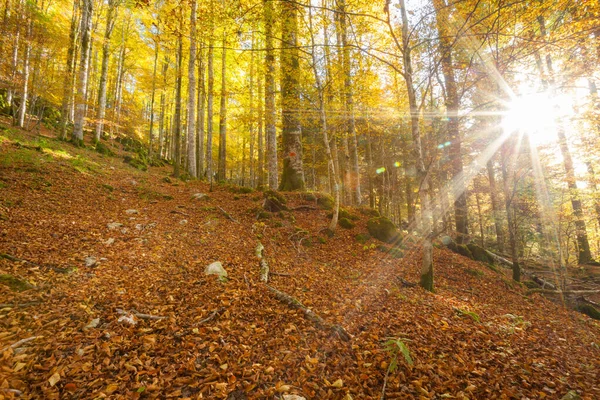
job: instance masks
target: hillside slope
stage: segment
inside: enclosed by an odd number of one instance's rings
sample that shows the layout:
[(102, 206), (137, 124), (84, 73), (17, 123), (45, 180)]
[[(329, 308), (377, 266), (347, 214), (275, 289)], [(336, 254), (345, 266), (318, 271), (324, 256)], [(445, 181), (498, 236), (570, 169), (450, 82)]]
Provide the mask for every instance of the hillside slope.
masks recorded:
[[(400, 279), (417, 282), (420, 258), (418, 246), (408, 249), (400, 260), (378, 250), (374, 238), (361, 245), (354, 236), (366, 232), (366, 217), (356, 212), (360, 218), (353, 229), (339, 229), (331, 239), (321, 231), (328, 225), (327, 212), (298, 194), (287, 194), (289, 207), (310, 206), (256, 220), (264, 197), (260, 192), (243, 193), (234, 187), (216, 186), (212, 193), (204, 182), (181, 182), (166, 178), (169, 171), (158, 167), (143, 173), (123, 163), (121, 158), (104, 156), (49, 139), (38, 140), (20, 133), (0, 131), (0, 274), (5, 277), (0, 286), (0, 398), (62, 399), (123, 398), (244, 398), (281, 398), (285, 394), (296, 394), (313, 399), (379, 399), (394, 352), (383, 349), (388, 338), (402, 338), (413, 364), (398, 353), (398, 369), (387, 375), (386, 399), (431, 398), (484, 399), (560, 398), (573, 389), (585, 399), (600, 399), (600, 325), (586, 316), (563, 309), (537, 294), (526, 296), (524, 288), (509, 281), (507, 276), (444, 249), (435, 248), (436, 294), (403, 285)], [(294, 297), (331, 324), (341, 325), (352, 337), (348, 342), (307, 320), (302, 312), (279, 301), (258, 279), (259, 264), (254, 251), (260, 240), (273, 273), (268, 284)], [(206, 266), (216, 260), (222, 262), (229, 275), (227, 280), (203, 274)], [(22, 287), (7, 279), (8, 275), (21, 279)], [(209, 198), (193, 199), (195, 193), (206, 193)], [(126, 322), (134, 314), (135, 325)]]

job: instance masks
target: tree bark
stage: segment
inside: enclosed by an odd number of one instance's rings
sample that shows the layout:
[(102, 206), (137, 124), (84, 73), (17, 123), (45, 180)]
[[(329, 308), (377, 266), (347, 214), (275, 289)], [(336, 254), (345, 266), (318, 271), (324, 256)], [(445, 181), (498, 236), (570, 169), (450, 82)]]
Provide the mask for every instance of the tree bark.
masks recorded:
[(493, 158), (491, 158), (486, 164), (487, 173), (489, 182), (491, 202), (493, 214), (497, 245), (500, 252), (504, 252), (504, 232), (502, 228), (502, 220), (500, 212), (500, 202), (498, 197), (494, 167), (493, 162)]
[(206, 155), (206, 171), (209, 182), (212, 186), (213, 176), (213, 164), (212, 151), (213, 129), (213, 112), (214, 90), (214, 67), (213, 63), (214, 55), (214, 21), (212, 20), (213, 16), (211, 16), (209, 37), (209, 41), (207, 65), (208, 82), (207, 105), (207, 132)]
[(197, 104), (198, 108), (197, 113), (197, 118), (196, 135), (197, 133), (196, 143), (197, 165), (196, 170), (198, 178), (204, 177), (204, 139), (205, 127), (204, 129), (205, 121), (205, 102), (206, 94), (204, 69), (205, 71), (204, 58), (204, 53), (202, 45), (199, 52), (198, 67), (198, 97)]
[(73, 0), (73, 10), (69, 38), (69, 46), (67, 52), (66, 73), (63, 85), (63, 95), (61, 109), (60, 134), (59, 135), (62, 140), (67, 139), (67, 128), (70, 118), (69, 119), (70, 113), (69, 112), (73, 94), (73, 87), (72, 83), (76, 60), (76, 52), (79, 30), (79, 21), (78, 17), (79, 5), (79, 0)]
[(106, 24), (102, 50), (103, 57), (102, 55), (101, 73), (99, 87), (97, 119), (95, 133), (95, 140), (99, 141), (103, 132), (107, 98), (107, 91), (108, 69), (110, 54), (110, 40), (114, 27), (117, 14), (117, 10), (118, 0), (109, 0), (108, 5), (108, 9), (106, 19)]
[(196, 147), (196, 129), (195, 125), (196, 119), (196, 106), (195, 102), (196, 98), (196, 79), (195, 75), (196, 53), (196, 22), (197, 4), (196, 0), (191, 0), (190, 9), (190, 43), (188, 67), (188, 89), (187, 112), (187, 171), (192, 178), (197, 178)]
[(297, 37), (298, 31), (297, 9), (295, 4), (289, 0), (281, 2), (282, 12), (282, 35), (281, 70), (282, 117), (283, 121), (282, 134), (283, 158), (283, 168), (279, 186), (279, 190), (285, 191), (304, 190), (305, 184), (302, 156), (301, 124), (298, 115), (298, 111), (300, 106), (299, 79), (300, 74)]
[(278, 181), (277, 166), (278, 162), (277, 157), (277, 148), (275, 104), (275, 60), (273, 44), (274, 9), (272, 0), (263, 0), (264, 8), (265, 42), (265, 128), (267, 147), (266, 151), (267, 161), (268, 183), (270, 189), (276, 190), (278, 186)]
[(18, 111), (17, 123), (19, 127), (23, 128), (24, 126), (29, 94), (29, 83), (30, 67), (31, 45), (33, 22), (33, 16), (29, 6), (26, 6), (26, 13), (29, 14), (27, 18), (27, 24), (25, 40), (26, 40), (25, 46), (25, 50), (23, 58), (23, 77), (22, 75), (23, 84), (21, 96), (21, 102)]
[(82, 0), (82, 17), (81, 30), (82, 34), (80, 67), (78, 79), (78, 86), (75, 107), (76, 111), (75, 115), (73, 135), (72, 134), (73, 141), (79, 144), (83, 143), (83, 132), (84, 126), (86, 94), (89, 66), (89, 50), (91, 42), (91, 30), (93, 10), (93, 0)]
[(174, 176), (178, 179), (180, 175), (181, 159), (181, 138), (182, 118), (181, 114), (182, 102), (182, 76), (183, 40), (181, 32), (178, 37), (177, 64), (177, 70), (175, 102), (174, 129), (173, 142), (174, 140)]
[(224, 29), (223, 36), (223, 42), (221, 72), (221, 92), (219, 118), (219, 146), (218, 151), (219, 155), (218, 162), (218, 180), (223, 182), (226, 178), (226, 169), (227, 135), (227, 98), (226, 75), (226, 48), (227, 44), (226, 39), (226, 32)]

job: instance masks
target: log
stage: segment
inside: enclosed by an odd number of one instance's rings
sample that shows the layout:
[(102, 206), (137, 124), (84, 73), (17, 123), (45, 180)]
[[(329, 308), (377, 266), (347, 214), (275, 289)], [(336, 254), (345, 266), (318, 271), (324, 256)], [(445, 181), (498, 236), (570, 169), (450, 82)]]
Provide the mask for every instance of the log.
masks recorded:
[(568, 290), (564, 291), (544, 289), (530, 289), (525, 293), (528, 294), (536, 293), (545, 294), (556, 295), (560, 294), (565, 295), (579, 295), (592, 294), (596, 294), (600, 293), (600, 290)]
[(256, 255), (259, 259), (260, 270), (259, 273), (260, 281), (266, 283), (268, 282), (269, 274), (269, 266), (267, 262), (263, 256), (264, 246), (259, 242), (256, 249)]
[(264, 285), (275, 295), (276, 299), (292, 308), (297, 309), (303, 312), (305, 318), (314, 323), (319, 329), (331, 331), (340, 337), (344, 341), (349, 341), (351, 338), (344, 328), (338, 325), (332, 325), (328, 323), (316, 313), (305, 306), (298, 300), (291, 296), (268, 285)]
[(556, 291), (557, 289), (556, 285), (553, 284), (543, 279), (532, 273), (530, 276), (532, 280), (533, 281), (543, 287), (541, 288), (543, 289), (548, 288), (548, 289)]
[(488, 250), (485, 250), (486, 254), (492, 258), (496, 263), (506, 268), (512, 269), (513, 267), (513, 263), (507, 259), (493, 253)]
[(229, 219), (234, 222), (239, 224), (239, 221), (238, 221), (232, 217), (229, 213), (219, 206), (216, 207)]

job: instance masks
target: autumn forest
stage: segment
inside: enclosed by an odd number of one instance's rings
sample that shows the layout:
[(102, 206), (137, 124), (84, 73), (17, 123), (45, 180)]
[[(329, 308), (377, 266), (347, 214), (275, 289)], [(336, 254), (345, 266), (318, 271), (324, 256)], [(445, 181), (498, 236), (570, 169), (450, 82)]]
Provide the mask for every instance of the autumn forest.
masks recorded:
[[(600, 6), (597, 1), (537, 0), (0, 0), (0, 243), (0, 361), (0, 398), (272, 398), (293, 399), (412, 398), (530, 398), (593, 399), (600, 395), (598, 381), (600, 298)], [(456, 351), (445, 340), (463, 343), (470, 343)], [(577, 342), (556, 344), (561, 337), (577, 338)], [(77, 348), (68, 350), (69, 336), (74, 335)]]

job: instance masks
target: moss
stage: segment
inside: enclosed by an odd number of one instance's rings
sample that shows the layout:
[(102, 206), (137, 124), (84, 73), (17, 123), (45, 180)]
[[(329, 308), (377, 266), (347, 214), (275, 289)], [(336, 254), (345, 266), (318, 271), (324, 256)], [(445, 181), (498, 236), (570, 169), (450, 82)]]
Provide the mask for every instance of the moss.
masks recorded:
[(475, 269), (467, 268), (465, 271), (467, 274), (476, 277), (481, 277), (484, 275), (483, 272), (480, 271)]
[(367, 233), (362, 233), (355, 236), (356, 241), (360, 243), (360, 244), (364, 244), (372, 237)]
[(420, 286), (426, 290), (433, 292), (434, 290), (434, 283), (433, 268), (430, 268), (426, 273), (422, 274), (421, 273), (420, 282)]
[(484, 248), (474, 243), (468, 243), (467, 247), (471, 253), (474, 260), (479, 261), (485, 263), (493, 263), (494, 261), (487, 253)]
[(113, 192), (114, 191), (114, 187), (108, 184), (101, 184), (101, 187), (105, 189), (110, 192)]
[(347, 218), (342, 218), (338, 220), (338, 224), (343, 228), (346, 229), (350, 229), (354, 228), (355, 224), (349, 219)]
[(399, 237), (399, 233), (394, 223), (388, 219), (384, 217), (377, 217), (369, 220), (367, 224), (367, 228), (371, 236), (383, 242), (390, 243), (396, 241)]
[(320, 236), (317, 237), (318, 242), (322, 244), (326, 244), (327, 242), (328, 241), (324, 238)]
[(472, 253), (466, 245), (458, 245), (457, 243), (456, 248), (456, 253), (468, 258), (473, 259)]
[(529, 289), (536, 289), (540, 287), (536, 282), (527, 280), (528, 281), (521, 282)]
[(600, 320), (600, 312), (596, 308), (591, 305), (587, 304), (582, 304), (577, 306), (577, 310), (583, 313), (596, 320)]
[(404, 254), (402, 250), (396, 247), (390, 247), (383, 245), (379, 245), (377, 248), (379, 251), (385, 253), (390, 256), (397, 259), (403, 258)]
[(21, 280), (11, 275), (7, 274), (0, 274), (0, 284), (4, 284), (14, 291), (24, 291), (32, 288), (33, 286), (29, 283), (23, 280)]
[(124, 158), (124, 162), (139, 170), (146, 171), (148, 168), (147, 164), (142, 160), (136, 157), (131, 156), (127, 154)]
[(277, 192), (272, 190), (269, 190), (264, 193), (265, 201), (264, 205), (264, 209), (271, 212), (277, 212), (285, 210), (287, 211), (288, 209), (286, 205), (287, 201), (284, 196)]
[(333, 197), (330, 196), (326, 194), (319, 193), (317, 199), (317, 204), (322, 208), (328, 210), (332, 210), (334, 206), (335, 203)]
[(375, 217), (380, 217), (380, 213), (376, 210), (371, 208), (366, 207), (362, 207), (357, 210), (360, 212), (360, 213), (367, 216), (377, 218)]
[(302, 246), (309, 248), (313, 246), (313, 244), (311, 238), (307, 238), (301, 241)]
[[(343, 208), (341, 208), (339, 209), (338, 218), (344, 218), (352, 220), (356, 220), (360, 219), (359, 217), (355, 215), (350, 213), (350, 212)], [(326, 215), (330, 218), (332, 218), (333, 214), (333, 212), (331, 212)]]
[(107, 145), (99, 141), (95, 143), (95, 150), (99, 153), (103, 155), (112, 156), (116, 155), (115, 154)]
[(162, 181), (166, 183), (172, 183), (172, 179), (168, 176), (164, 176), (166, 177), (163, 177)]
[(306, 201), (317, 201), (317, 197), (314, 193), (308, 192), (306, 193), (302, 193), (301, 198)]
[(260, 220), (267, 220), (272, 218), (272, 213), (262, 210), (258, 212), (257, 219)]

